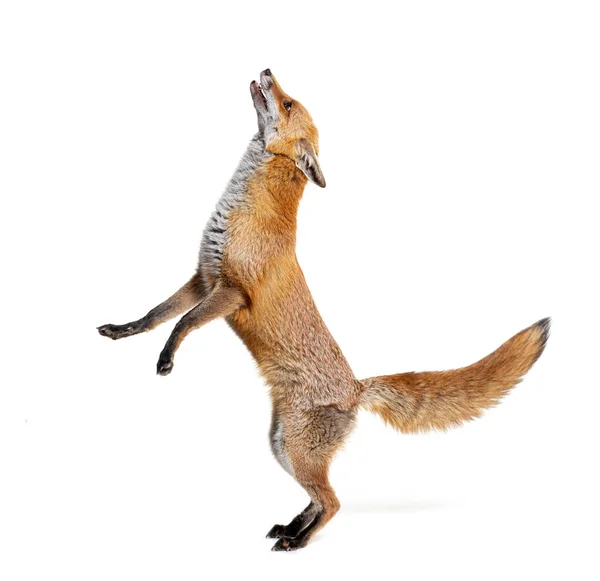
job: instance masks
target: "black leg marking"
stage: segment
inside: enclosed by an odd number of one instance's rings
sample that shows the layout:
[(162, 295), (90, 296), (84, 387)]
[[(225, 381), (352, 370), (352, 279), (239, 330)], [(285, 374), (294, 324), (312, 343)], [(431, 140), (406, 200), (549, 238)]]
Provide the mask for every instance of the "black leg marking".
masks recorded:
[(313, 531), (320, 526), (324, 511), (320, 510), (310, 524), (300, 531), (296, 537), (292, 538), (280, 538), (271, 549), (273, 551), (293, 551), (305, 547), (308, 543)]
[(101, 326), (97, 328), (99, 334), (115, 340), (127, 337), (151, 330), (157, 326), (197, 305), (207, 294), (204, 284), (202, 274), (198, 271), (184, 286), (168, 299), (149, 311), (147, 315), (135, 321), (122, 325), (116, 325), (110, 324)]

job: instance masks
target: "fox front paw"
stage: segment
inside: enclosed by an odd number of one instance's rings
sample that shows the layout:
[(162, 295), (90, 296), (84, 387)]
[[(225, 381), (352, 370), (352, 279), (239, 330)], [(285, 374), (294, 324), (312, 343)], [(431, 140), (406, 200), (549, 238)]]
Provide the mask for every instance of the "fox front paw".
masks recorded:
[(118, 325), (109, 324), (98, 327), (97, 329), (100, 335), (108, 337), (115, 340), (130, 336), (136, 333), (135, 328), (131, 325)]
[(161, 354), (158, 361), (157, 366), (157, 374), (163, 376), (170, 374), (173, 368), (174, 364), (172, 358), (169, 356)]

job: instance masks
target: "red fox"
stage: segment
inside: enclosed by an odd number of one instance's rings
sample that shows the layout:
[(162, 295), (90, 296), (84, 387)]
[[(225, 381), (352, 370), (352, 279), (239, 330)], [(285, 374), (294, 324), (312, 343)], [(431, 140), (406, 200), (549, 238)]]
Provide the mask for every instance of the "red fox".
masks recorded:
[(115, 340), (148, 331), (183, 312), (158, 359), (157, 374), (166, 375), (172, 371), (175, 352), (189, 332), (217, 318), (224, 318), (252, 353), (269, 388), (272, 399), (271, 449), (278, 462), (308, 493), (311, 503), (287, 525), (274, 525), (266, 537), (278, 539), (274, 551), (292, 551), (303, 547), (341, 508), (327, 475), (331, 460), (354, 427), (358, 408), (370, 409), (402, 433), (448, 428), (481, 415), (482, 411), (496, 404), (516, 384), (540, 356), (548, 339), (550, 319), (542, 320), (516, 334), (488, 356), (471, 366), (451, 371), (396, 374), (358, 380), (323, 321), (313, 301), (295, 254), (297, 209), (308, 180), (323, 188), (326, 182), (318, 160), (318, 131), (306, 109), (284, 91), (268, 68), (249, 87), (258, 118), (258, 129), (204, 229), (197, 272), (181, 289), (142, 318), (123, 325), (105, 325), (98, 328), (100, 334)]

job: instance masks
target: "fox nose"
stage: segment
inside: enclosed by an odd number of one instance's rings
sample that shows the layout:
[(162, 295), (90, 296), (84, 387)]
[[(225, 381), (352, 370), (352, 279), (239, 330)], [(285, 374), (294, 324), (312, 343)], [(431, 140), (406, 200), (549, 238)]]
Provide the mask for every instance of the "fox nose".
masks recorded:
[(268, 68), (263, 71), (263, 74), (270, 77), (271, 75), (272, 77), (272, 74), (270, 68)]

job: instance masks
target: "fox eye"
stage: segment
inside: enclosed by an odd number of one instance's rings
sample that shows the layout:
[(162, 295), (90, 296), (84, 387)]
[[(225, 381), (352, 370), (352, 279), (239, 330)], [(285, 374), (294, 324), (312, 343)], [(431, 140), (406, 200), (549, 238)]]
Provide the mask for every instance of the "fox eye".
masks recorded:
[(290, 111), (292, 106), (292, 102), (290, 101), (284, 101), (283, 106), (284, 104), (284, 106), (288, 112)]

